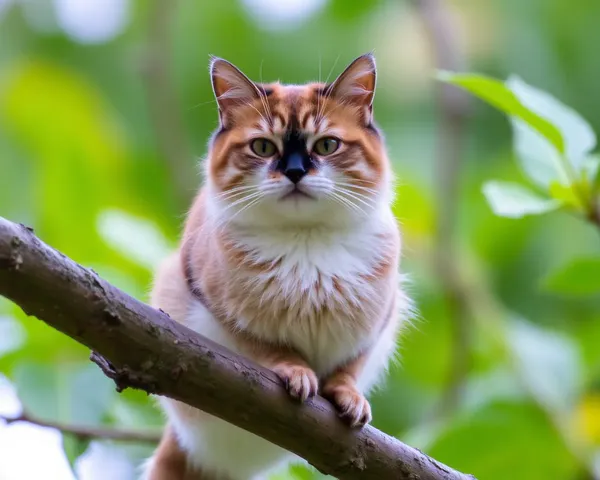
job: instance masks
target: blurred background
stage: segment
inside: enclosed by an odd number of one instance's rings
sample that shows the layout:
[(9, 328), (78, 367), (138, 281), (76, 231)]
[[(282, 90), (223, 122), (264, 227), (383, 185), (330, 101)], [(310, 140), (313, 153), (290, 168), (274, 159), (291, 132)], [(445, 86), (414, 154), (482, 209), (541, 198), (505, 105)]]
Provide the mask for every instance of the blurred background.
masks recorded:
[[(481, 193), (481, 184), (490, 177), (520, 181), (524, 178), (513, 157), (510, 127), (504, 116), (475, 99), (440, 95), (433, 78), (436, 67), (474, 71), (504, 79), (514, 73), (576, 109), (600, 132), (600, 56), (600, 3), (596, 0), (285, 0), (220, 0), (216, 3), (185, 0), (0, 0), (0, 216), (32, 226), (42, 239), (142, 301), (146, 300), (153, 267), (176, 243), (190, 197), (202, 180), (198, 166), (218, 118), (208, 76), (209, 53), (227, 58), (256, 80), (297, 83), (335, 77), (355, 56), (374, 50), (378, 64), (378, 88), (375, 100), (376, 117), (385, 134), (399, 184), (395, 211), (405, 231), (403, 270), (409, 274), (420, 317), (401, 339), (401, 363), (391, 370), (388, 382), (373, 396), (374, 426), (481, 480), (572, 480), (600, 478), (600, 297), (546, 280), (556, 268), (580, 257), (599, 255), (600, 241), (595, 228), (562, 212), (514, 221), (493, 216)], [(155, 433), (161, 428), (162, 416), (145, 394), (129, 390), (120, 395), (89, 359), (86, 349), (0, 298), (0, 417), (0, 453), (0, 479), (132, 479), (154, 446), (150, 441), (110, 441), (103, 429)], [(322, 478), (308, 467), (299, 466), (272, 476), (276, 480)], [(65, 432), (27, 422), (10, 422), (23, 412), (37, 423), (59, 425)]]

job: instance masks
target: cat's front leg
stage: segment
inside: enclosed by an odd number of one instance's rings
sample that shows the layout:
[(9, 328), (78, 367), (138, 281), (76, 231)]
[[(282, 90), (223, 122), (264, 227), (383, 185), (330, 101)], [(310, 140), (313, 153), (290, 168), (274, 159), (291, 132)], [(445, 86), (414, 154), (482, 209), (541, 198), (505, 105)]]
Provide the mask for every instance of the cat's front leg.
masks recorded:
[(253, 341), (246, 338), (242, 339), (237, 340), (242, 340), (244, 344), (242, 350), (248, 352), (248, 356), (261, 365), (275, 372), (283, 382), (288, 393), (293, 397), (303, 402), (307, 399), (315, 396), (318, 392), (319, 381), (315, 373), (304, 359), (297, 352), (290, 348), (275, 346), (271, 344)]
[(323, 396), (330, 400), (338, 410), (342, 418), (348, 422), (351, 427), (361, 427), (368, 423), (372, 420), (371, 408), (368, 401), (357, 385), (357, 380), (363, 368), (367, 358), (367, 353), (362, 353), (351, 361), (338, 368), (324, 380), (322, 392)]

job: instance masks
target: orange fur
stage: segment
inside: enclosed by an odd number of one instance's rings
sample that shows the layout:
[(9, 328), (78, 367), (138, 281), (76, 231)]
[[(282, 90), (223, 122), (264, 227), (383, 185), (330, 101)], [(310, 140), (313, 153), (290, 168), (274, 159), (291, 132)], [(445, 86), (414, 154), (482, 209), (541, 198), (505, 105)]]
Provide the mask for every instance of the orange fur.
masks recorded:
[[(210, 144), (206, 166), (207, 180), (189, 212), (180, 249), (162, 265), (156, 276), (151, 302), (179, 321), (278, 373), (292, 396), (304, 400), (322, 389), (352, 426), (362, 425), (372, 418), (366, 394), (378, 379), (393, 352), (395, 336), (407, 314), (407, 300), (399, 289), (400, 234), (390, 210), (391, 192), (391, 170), (381, 135), (373, 123), (372, 104), (375, 86), (375, 65), (372, 55), (359, 56), (332, 84), (314, 83), (301, 86), (253, 83), (231, 64), (215, 58), (211, 70), (221, 123)], [(178, 435), (168, 431), (154, 458), (153, 470), (168, 466), (184, 451), (189, 466), (230, 476), (234, 480), (253, 478), (285, 457), (284, 452), (238, 432), (240, 439), (239, 465), (230, 465), (218, 433), (228, 428), (216, 418), (175, 401), (162, 401)], [(274, 148), (261, 157), (252, 147), (254, 139), (267, 139)], [(325, 138), (334, 151), (318, 150), (317, 143)]]

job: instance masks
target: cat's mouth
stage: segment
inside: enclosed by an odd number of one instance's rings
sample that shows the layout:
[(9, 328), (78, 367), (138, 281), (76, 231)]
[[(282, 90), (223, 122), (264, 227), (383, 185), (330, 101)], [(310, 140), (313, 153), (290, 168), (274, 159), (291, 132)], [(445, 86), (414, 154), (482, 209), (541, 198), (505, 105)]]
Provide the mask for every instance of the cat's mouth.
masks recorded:
[(315, 200), (315, 197), (312, 196), (296, 187), (295, 186), (292, 190), (280, 197), (280, 201), (283, 201), (293, 199), (306, 199)]

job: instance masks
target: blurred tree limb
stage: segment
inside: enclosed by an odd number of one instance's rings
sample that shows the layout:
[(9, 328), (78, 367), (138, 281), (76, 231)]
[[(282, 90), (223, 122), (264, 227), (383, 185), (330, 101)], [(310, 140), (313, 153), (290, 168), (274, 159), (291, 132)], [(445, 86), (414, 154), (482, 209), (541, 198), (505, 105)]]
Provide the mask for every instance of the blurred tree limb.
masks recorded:
[(111, 428), (73, 425), (39, 419), (31, 416), (26, 413), (23, 413), (14, 417), (0, 415), (0, 420), (2, 420), (7, 424), (11, 424), (19, 422), (25, 422), (39, 426), (44, 427), (57, 429), (63, 433), (69, 434), (83, 440), (90, 440), (99, 439), (129, 442), (151, 443), (155, 444), (159, 442), (161, 434), (157, 433), (134, 430), (127, 430), (119, 428)]
[(149, 2), (148, 23), (147, 49), (143, 64), (143, 78), (145, 85), (150, 114), (150, 119), (153, 125), (158, 148), (167, 165), (175, 196), (182, 205), (187, 204), (195, 191), (196, 186), (193, 182), (196, 178), (193, 159), (189, 151), (177, 99), (170, 75), (171, 67), (171, 61), (170, 50), (171, 46), (169, 32), (173, 12), (176, 6), (175, 0), (153, 0)]
[[(437, 159), (434, 165), (435, 172), (437, 200), (437, 220), (434, 241), (434, 266), (444, 293), (447, 313), (453, 328), (453, 348), (448, 383), (441, 402), (442, 413), (452, 411), (458, 403), (470, 368), (471, 336), (472, 327), (467, 306), (466, 292), (463, 286), (457, 261), (459, 255), (455, 243), (455, 227), (458, 221), (457, 214), (461, 168), (461, 161), (466, 121), (469, 111), (468, 96), (452, 85), (437, 84), (438, 136)], [(450, 71), (463, 71), (465, 63), (464, 54), (458, 41), (459, 37), (457, 27), (448, 6), (444, 0), (411, 0), (421, 18), (429, 39), (437, 68)]]
[(304, 458), (319, 470), (341, 479), (375, 479), (466, 480), (473, 477), (458, 472), (369, 426), (359, 430), (352, 430), (339, 420), (332, 405), (319, 396), (303, 405), (294, 404), (273, 372), (259, 366), (171, 320), (168, 315), (134, 299), (38, 239), (29, 228), (8, 221), (0, 217), (0, 294), (15, 302), (29, 315), (33, 315), (93, 350), (91, 357), (116, 384), (118, 391), (129, 387), (142, 389), (149, 393), (167, 396), (201, 409), (258, 435)]

